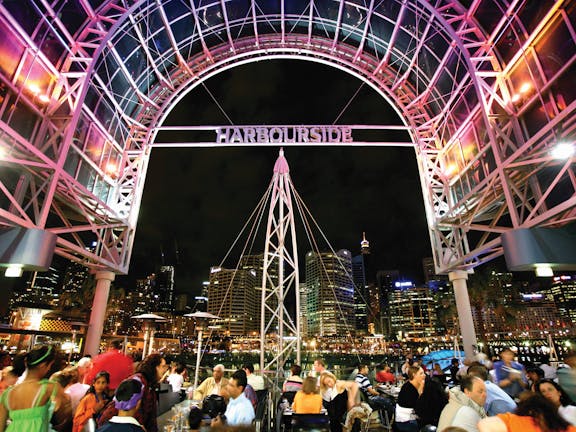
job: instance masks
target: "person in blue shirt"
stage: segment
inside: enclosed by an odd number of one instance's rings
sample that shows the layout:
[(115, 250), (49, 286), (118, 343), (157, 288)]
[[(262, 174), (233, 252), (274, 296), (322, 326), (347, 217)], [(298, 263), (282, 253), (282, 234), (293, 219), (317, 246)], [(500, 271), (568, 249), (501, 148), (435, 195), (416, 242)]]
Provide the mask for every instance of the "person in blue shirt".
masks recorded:
[(489, 373), (487, 368), (483, 365), (479, 363), (473, 363), (468, 370), (468, 374), (474, 376), (481, 378), (485, 382), (487, 397), (484, 407), (488, 416), (492, 416), (509, 412), (514, 412), (517, 406), (516, 402), (500, 387), (489, 380)]
[(232, 376), (227, 385), (227, 391), (230, 397), (224, 416), (224, 417), (219, 416), (212, 420), (211, 425), (212, 427), (220, 426), (225, 423), (232, 426), (241, 425), (250, 425), (255, 417), (255, 412), (251, 402), (246, 396), (244, 390), (247, 385), (247, 377), (245, 371), (241, 370), (237, 370)]
[(494, 368), (496, 379), (496, 384), (506, 392), (510, 397), (515, 398), (525, 389), (526, 389), (528, 384), (524, 368), (521, 364), (514, 361), (514, 353), (510, 348), (506, 348), (500, 353), (501, 361), (494, 362)]

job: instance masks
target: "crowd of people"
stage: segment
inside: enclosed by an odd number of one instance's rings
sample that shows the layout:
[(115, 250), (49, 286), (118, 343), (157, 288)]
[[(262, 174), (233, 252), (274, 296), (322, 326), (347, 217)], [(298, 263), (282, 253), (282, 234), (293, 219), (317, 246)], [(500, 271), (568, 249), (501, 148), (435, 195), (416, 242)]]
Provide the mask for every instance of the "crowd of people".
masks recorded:
[[(448, 375), (437, 365), (424, 365), (408, 356), (397, 374), (392, 373), (388, 365), (379, 365), (373, 375), (368, 364), (360, 363), (354, 376), (341, 380), (329, 370), (322, 358), (316, 359), (309, 374), (304, 374), (301, 365), (292, 365), (289, 376), (283, 383), (279, 416), (287, 408), (297, 414), (326, 414), (331, 432), (341, 432), (353, 428), (355, 418), (366, 420), (373, 410), (378, 411), (380, 423), (398, 432), (419, 432), (423, 430), (436, 430), (442, 432), (576, 432), (576, 407), (574, 403), (576, 384), (576, 355), (569, 355), (564, 360), (568, 367), (557, 370), (549, 365), (525, 367), (514, 360), (514, 352), (504, 348), (498, 361), (492, 362), (453, 360)], [(162, 354), (152, 354), (136, 363), (122, 352), (119, 343), (114, 340), (107, 351), (93, 358), (86, 357), (79, 360), (76, 366), (65, 366), (58, 350), (49, 344), (12, 357), (0, 353), (0, 432), (17, 432), (158, 431), (158, 387), (161, 382), (169, 383), (173, 391), (205, 405), (203, 410), (192, 407), (188, 418), (190, 430), (197, 430), (209, 411), (210, 428), (251, 426), (268, 390), (263, 377), (255, 372), (252, 364), (247, 364), (227, 377), (224, 365), (213, 365), (212, 374), (188, 394), (182, 389), (188, 375), (185, 365), (176, 363), (170, 368)], [(391, 387), (400, 389), (397, 393), (385, 391)]]

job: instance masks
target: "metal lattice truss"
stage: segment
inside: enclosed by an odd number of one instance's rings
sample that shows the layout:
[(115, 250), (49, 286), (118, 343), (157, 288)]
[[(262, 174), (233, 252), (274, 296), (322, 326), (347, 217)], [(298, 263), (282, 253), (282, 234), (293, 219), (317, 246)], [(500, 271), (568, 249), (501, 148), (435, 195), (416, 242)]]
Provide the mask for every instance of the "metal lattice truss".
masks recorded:
[[(298, 259), (293, 202), (294, 187), (290, 178), (288, 164), (281, 149), (280, 154), (274, 168), (267, 226), (262, 280), (261, 315), (261, 337), (260, 366), (261, 370), (271, 370), (283, 375), (283, 368), (285, 361), (289, 358), (291, 353), (296, 352), (296, 361), (299, 365), (301, 353), (300, 314), (296, 313), (294, 320), (287, 309), (285, 300), (290, 296), (295, 299), (296, 311), (300, 310), (299, 280)], [(267, 349), (267, 336), (271, 334), (276, 334), (275, 349), (271, 350)], [(265, 364), (265, 353), (271, 351), (275, 354)], [(276, 379), (280, 378), (279, 374)]]
[(266, 58), (298, 58), (325, 63), (351, 73), (373, 87), (394, 106), (411, 133), (416, 152), (437, 270), (467, 269), (502, 254), (501, 233), (512, 228), (563, 225), (574, 219), (576, 201), (573, 159), (557, 160), (549, 152), (560, 139), (574, 140), (576, 97), (573, 85), (576, 54), (575, 1), (475, 0), (458, 2), (443, 0), (143, 0), (6, 0), (0, 3), (0, 164), (0, 225), (44, 228), (58, 234), (57, 253), (93, 266), (127, 273), (150, 150), (159, 126), (182, 96), (209, 77), (235, 65)]

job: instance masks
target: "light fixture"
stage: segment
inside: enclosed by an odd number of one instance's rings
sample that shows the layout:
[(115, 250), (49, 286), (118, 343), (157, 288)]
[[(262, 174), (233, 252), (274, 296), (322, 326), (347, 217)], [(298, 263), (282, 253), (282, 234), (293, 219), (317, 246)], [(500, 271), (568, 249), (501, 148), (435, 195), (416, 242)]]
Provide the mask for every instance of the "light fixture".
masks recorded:
[(21, 277), (23, 272), (23, 266), (20, 264), (10, 264), (6, 269), (5, 273), (5, 277)]
[(536, 264), (535, 268), (535, 272), (537, 277), (552, 277), (554, 274), (552, 268), (549, 264)]
[(571, 158), (574, 154), (574, 145), (570, 143), (564, 142), (558, 142), (551, 151), (551, 156), (556, 159), (567, 159)]

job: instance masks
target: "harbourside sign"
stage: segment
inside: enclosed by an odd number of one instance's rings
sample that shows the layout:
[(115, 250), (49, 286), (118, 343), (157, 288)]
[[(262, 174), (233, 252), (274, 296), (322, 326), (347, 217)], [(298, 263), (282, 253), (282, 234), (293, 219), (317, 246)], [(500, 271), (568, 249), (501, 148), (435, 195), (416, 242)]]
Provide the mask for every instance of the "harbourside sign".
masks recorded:
[(216, 129), (216, 144), (249, 143), (349, 143), (353, 142), (351, 127), (347, 126), (276, 126), (266, 127), (263, 126), (259, 127), (221, 127)]

